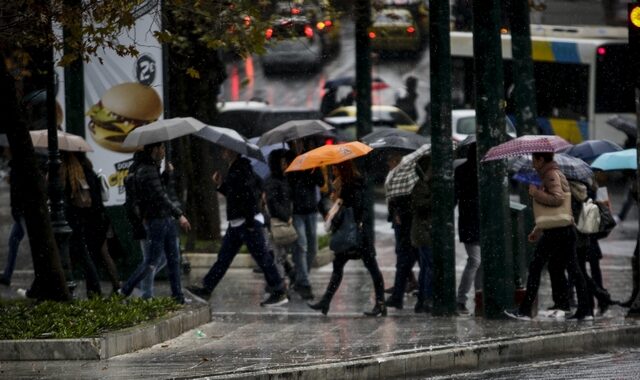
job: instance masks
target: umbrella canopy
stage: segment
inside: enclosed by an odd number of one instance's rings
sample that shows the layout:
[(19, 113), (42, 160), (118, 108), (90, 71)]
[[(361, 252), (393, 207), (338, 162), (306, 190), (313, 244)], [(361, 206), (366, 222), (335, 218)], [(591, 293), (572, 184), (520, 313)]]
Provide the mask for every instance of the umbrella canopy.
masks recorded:
[(263, 146), (280, 143), (302, 138), (308, 136), (325, 133), (334, 129), (335, 128), (321, 120), (290, 120), (267, 132), (262, 135), (257, 142), (257, 146)]
[[(581, 159), (561, 153), (554, 154), (554, 160), (567, 179), (575, 180), (585, 182), (591, 181), (593, 174), (591, 167), (586, 162)], [(519, 157), (510, 161), (508, 166), (510, 171), (515, 172), (536, 172), (534, 171), (531, 154), (525, 156)]]
[[(325, 82), (324, 88), (336, 88), (342, 86), (351, 86), (351, 87), (355, 86), (355, 78), (351, 76), (347, 77), (342, 77), (331, 80)], [(372, 90), (380, 90), (385, 89), (390, 87), (385, 81), (378, 77), (374, 77), (371, 81)]]
[(634, 148), (615, 152), (605, 153), (599, 156), (591, 165), (592, 168), (605, 171), (622, 170), (637, 170), (637, 150)]
[(249, 157), (264, 161), (265, 159), (260, 149), (257, 145), (251, 143), (244, 137), (234, 130), (227, 128), (211, 126), (206, 126), (193, 135), (225, 148)]
[(361, 141), (366, 144), (375, 149), (391, 148), (398, 149), (402, 149), (414, 151), (431, 141), (427, 138), (415, 133), (395, 128), (385, 128), (362, 137)]
[(332, 145), (325, 145), (307, 152), (296, 157), (286, 170), (286, 172), (305, 170), (339, 163), (363, 156), (372, 151), (372, 148), (358, 141)]
[(142, 146), (155, 143), (162, 142), (194, 133), (203, 129), (206, 125), (195, 118), (189, 117), (179, 117), (177, 118), (165, 119), (156, 121), (140, 127), (136, 128), (129, 133), (122, 144), (123, 147), (133, 147)]
[(624, 149), (617, 144), (608, 140), (586, 140), (562, 152), (571, 156), (579, 158), (587, 162), (590, 162), (594, 160), (603, 153), (606, 153), (623, 150)]
[(412, 191), (419, 178), (415, 169), (417, 161), (424, 155), (430, 154), (431, 148), (431, 144), (425, 144), (414, 152), (404, 156), (398, 166), (390, 171), (385, 182), (385, 191), (387, 200), (398, 196), (409, 195)]
[(515, 174), (512, 178), (517, 181), (526, 184), (531, 184), (537, 186), (541, 186), (542, 182), (540, 178), (536, 172), (534, 171), (530, 171), (524, 170), (526, 171), (520, 171)]
[(634, 139), (637, 138), (637, 127), (635, 121), (617, 115), (612, 117), (606, 121), (607, 124), (624, 133), (629, 137)]
[(484, 162), (518, 156), (532, 153), (553, 152), (557, 152), (562, 150), (571, 146), (570, 143), (558, 136), (552, 135), (525, 135), (506, 142), (493, 147), (488, 151), (482, 160)]
[[(92, 152), (93, 148), (80, 136), (61, 131), (57, 131), (58, 146), (59, 150), (77, 152)], [(48, 130), (35, 130), (29, 132), (32, 140), (33, 146), (37, 148), (48, 148)]]

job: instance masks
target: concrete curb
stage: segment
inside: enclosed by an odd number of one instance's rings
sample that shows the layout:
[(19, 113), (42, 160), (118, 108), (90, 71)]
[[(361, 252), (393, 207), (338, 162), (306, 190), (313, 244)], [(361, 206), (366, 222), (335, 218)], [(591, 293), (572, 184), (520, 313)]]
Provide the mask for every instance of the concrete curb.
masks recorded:
[[(208, 271), (213, 265), (217, 261), (218, 253), (193, 253), (187, 252), (182, 255), (189, 261), (192, 270), (204, 270)], [(234, 258), (231, 264), (230, 268), (257, 268), (257, 266), (250, 254), (237, 254)], [(330, 263), (333, 259), (333, 253), (329, 248), (324, 248), (319, 250), (312, 266), (315, 267), (320, 267)]]
[(105, 359), (142, 349), (176, 337), (189, 330), (211, 321), (211, 310), (208, 304), (197, 304), (146, 324), (108, 333), (100, 337), (75, 339), (52, 339), (10, 340), (0, 341), (0, 361), (45, 360), (96, 360)]
[(399, 378), (420, 375), (432, 375), (440, 373), (451, 373), (513, 363), (563, 356), (602, 352), (612, 348), (624, 346), (638, 346), (640, 342), (640, 326), (619, 326), (611, 327), (512, 339), (508, 339), (476, 344), (471, 344), (464, 347), (449, 346), (387, 353), (338, 362), (281, 367), (257, 371), (237, 372), (229, 372), (211, 375), (208, 379), (315, 379), (321, 378), (332, 379), (376, 379)]

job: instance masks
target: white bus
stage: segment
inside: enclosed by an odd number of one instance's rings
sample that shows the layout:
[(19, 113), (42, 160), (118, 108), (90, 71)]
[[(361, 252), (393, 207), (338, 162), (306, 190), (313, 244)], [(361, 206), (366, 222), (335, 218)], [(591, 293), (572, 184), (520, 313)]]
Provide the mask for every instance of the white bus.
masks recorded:
[[(626, 28), (596, 27), (564, 27), (545, 25), (532, 25), (532, 51), (539, 127), (542, 134), (558, 134), (574, 144), (589, 139), (607, 138), (624, 145), (627, 138), (625, 134), (606, 124), (606, 120), (615, 114), (634, 118), (635, 111), (633, 89), (628, 73), (631, 68), (628, 61), (628, 40)], [(456, 105), (474, 108), (473, 53), (472, 33), (466, 32), (451, 32), (452, 77), (453, 97)], [(506, 109), (507, 115), (515, 122), (515, 113), (512, 95), (513, 83), (511, 36), (504, 34), (502, 40)]]

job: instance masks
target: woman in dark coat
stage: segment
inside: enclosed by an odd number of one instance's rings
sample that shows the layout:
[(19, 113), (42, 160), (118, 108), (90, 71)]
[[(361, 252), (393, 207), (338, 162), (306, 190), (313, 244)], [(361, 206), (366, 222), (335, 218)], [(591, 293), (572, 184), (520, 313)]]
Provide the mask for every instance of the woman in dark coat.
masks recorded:
[(376, 300), (375, 305), (371, 312), (364, 312), (368, 316), (386, 316), (387, 312), (384, 300), (384, 281), (375, 257), (375, 251), (371, 237), (362, 231), (362, 227), (364, 219), (365, 205), (363, 199), (365, 188), (364, 180), (354, 165), (353, 161), (347, 161), (333, 166), (335, 180), (333, 185), (335, 190), (332, 198), (336, 201), (342, 198), (342, 207), (353, 209), (355, 222), (360, 230), (359, 235), (361, 239), (357, 248), (346, 252), (335, 252), (335, 258), (333, 262), (333, 271), (325, 293), (319, 302), (314, 304), (308, 304), (313, 310), (319, 310), (326, 315), (329, 309), (330, 303), (342, 280), (344, 267), (350, 259), (360, 258), (370, 273), (374, 285)]

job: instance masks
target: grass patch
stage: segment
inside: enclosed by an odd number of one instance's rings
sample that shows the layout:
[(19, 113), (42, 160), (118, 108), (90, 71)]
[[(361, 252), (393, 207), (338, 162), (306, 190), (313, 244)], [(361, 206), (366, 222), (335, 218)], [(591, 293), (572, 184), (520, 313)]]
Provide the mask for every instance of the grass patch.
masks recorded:
[(158, 318), (181, 307), (171, 298), (166, 297), (144, 300), (140, 298), (132, 298), (125, 301), (119, 297), (112, 297), (107, 299), (97, 298), (85, 300), (76, 300), (68, 303), (47, 301), (39, 303), (29, 300), (20, 300), (0, 301), (0, 339), (40, 339), (96, 337), (106, 332), (129, 327)]
[(329, 242), (330, 236), (327, 234), (323, 234), (325, 235), (319, 235), (318, 238), (318, 249), (322, 249), (327, 247), (329, 246)]

